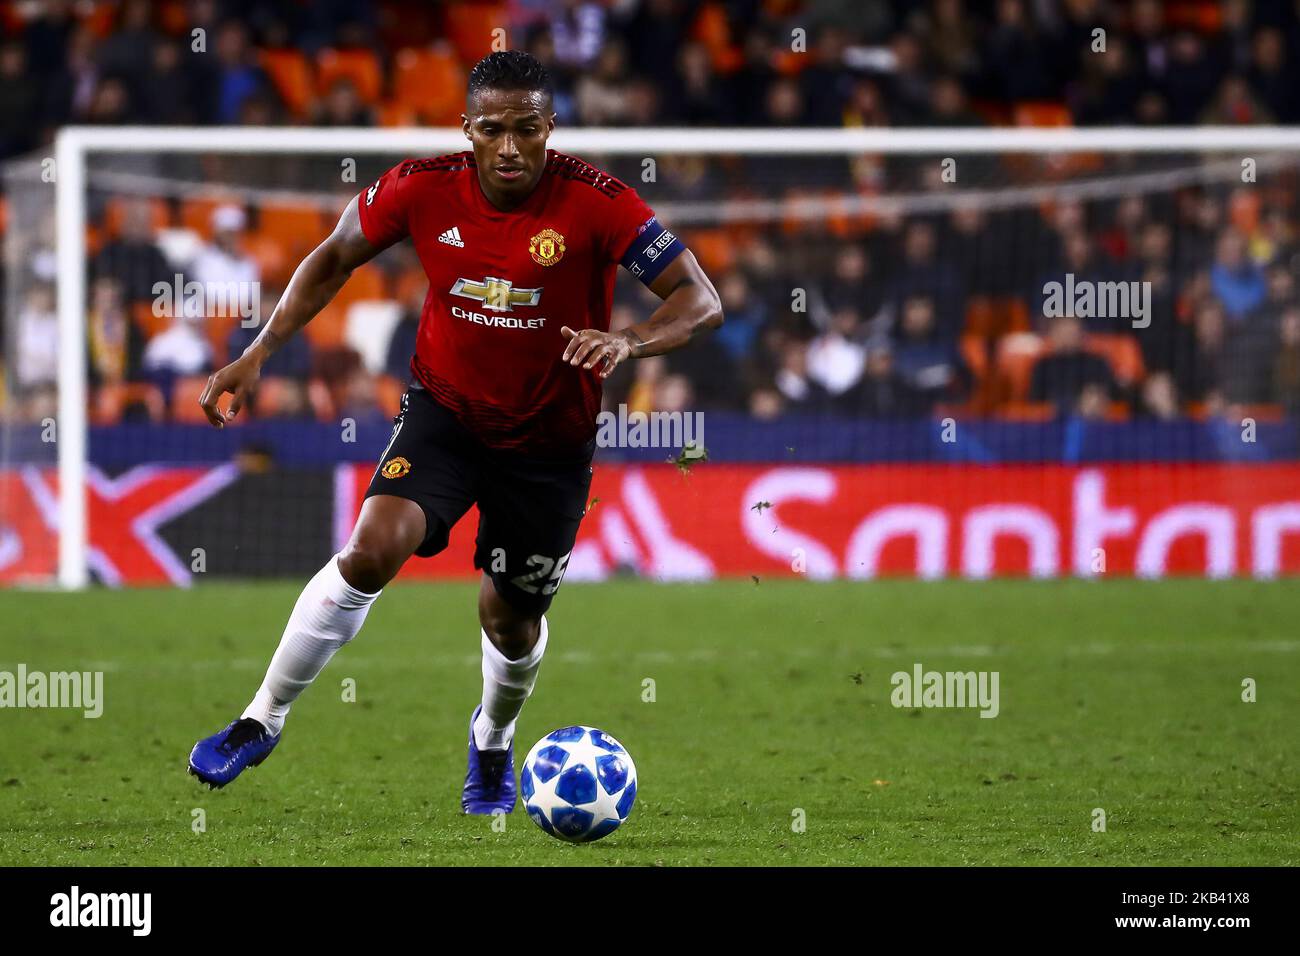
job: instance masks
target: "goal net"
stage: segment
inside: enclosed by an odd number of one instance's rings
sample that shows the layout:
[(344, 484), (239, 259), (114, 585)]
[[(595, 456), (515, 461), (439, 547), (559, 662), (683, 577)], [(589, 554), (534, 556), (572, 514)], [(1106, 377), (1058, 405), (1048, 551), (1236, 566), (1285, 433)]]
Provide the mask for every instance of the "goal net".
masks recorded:
[[(1296, 426), (1300, 402), (1300, 302), (1296, 299), (1300, 135), (1282, 129), (1183, 130), (583, 130), (558, 132), (551, 143), (632, 184), (705, 265), (724, 301), (726, 325), (677, 354), (628, 364), (609, 381), (590, 511), (569, 563), (569, 581), (633, 574), (663, 580), (804, 575), (811, 578), (1166, 575), (1271, 577), (1300, 571), (1300, 472)], [(267, 318), (299, 260), (326, 235), (346, 202), (401, 159), (464, 149), (459, 130), (69, 129), (54, 151), (4, 168), (2, 395), (0, 407), (0, 583), (190, 584), (205, 577), (304, 577), (345, 542), (398, 407), (427, 281), (408, 242), (357, 270), (334, 302), (269, 363), (245, 420), (220, 432), (206, 425), (197, 400), (209, 373), (242, 352)], [(468, 577), (475, 515), (470, 513), (441, 557), (409, 563), (408, 577)], [(620, 270), (613, 315), (615, 328), (644, 319), (658, 300)]]

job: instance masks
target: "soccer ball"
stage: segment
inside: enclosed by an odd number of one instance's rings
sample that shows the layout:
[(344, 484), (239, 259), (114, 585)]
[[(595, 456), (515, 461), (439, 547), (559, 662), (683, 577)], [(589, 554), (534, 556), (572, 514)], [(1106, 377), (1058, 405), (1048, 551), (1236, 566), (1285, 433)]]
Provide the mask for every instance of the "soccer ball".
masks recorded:
[(591, 842), (609, 835), (625, 821), (631, 811), (637, 791), (636, 770), (630, 755), (616, 739), (601, 730), (586, 726), (571, 726), (556, 730), (539, 740), (528, 753), (520, 774), (520, 789), (527, 814), (545, 832), (559, 839), (571, 842)]

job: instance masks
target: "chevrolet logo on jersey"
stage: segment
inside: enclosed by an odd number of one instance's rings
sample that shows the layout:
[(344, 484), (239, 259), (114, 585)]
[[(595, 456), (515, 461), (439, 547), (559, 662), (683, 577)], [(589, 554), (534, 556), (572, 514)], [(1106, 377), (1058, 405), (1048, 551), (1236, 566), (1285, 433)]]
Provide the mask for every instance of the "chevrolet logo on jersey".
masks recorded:
[(536, 306), (540, 299), (541, 288), (525, 289), (513, 289), (511, 281), (492, 277), (488, 277), (481, 281), (458, 278), (450, 291), (453, 294), (483, 302), (486, 308), (495, 311), (512, 311), (515, 305), (528, 306)]

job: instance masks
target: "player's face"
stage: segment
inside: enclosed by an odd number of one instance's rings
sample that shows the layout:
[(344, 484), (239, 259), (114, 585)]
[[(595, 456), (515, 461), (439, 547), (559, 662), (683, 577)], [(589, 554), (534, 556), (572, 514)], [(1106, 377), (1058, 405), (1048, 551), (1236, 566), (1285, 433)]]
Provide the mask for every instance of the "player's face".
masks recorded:
[(481, 182), (490, 199), (494, 196), (510, 201), (518, 201), (532, 191), (545, 168), (547, 140), (555, 125), (548, 96), (539, 90), (478, 90), (470, 99), (467, 113), (462, 115), (464, 133), (472, 144)]

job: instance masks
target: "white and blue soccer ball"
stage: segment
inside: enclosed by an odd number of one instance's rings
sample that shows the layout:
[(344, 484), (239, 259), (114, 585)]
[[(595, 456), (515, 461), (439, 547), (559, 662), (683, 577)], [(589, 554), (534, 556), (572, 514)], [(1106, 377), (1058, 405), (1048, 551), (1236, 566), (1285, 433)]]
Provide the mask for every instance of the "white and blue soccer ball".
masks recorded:
[(625, 821), (633, 807), (637, 790), (636, 770), (630, 755), (615, 738), (597, 728), (575, 725), (554, 731), (537, 742), (526, 756), (520, 775), (520, 791), (527, 814), (545, 832), (559, 839), (571, 842), (590, 842), (608, 836)]

